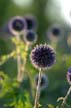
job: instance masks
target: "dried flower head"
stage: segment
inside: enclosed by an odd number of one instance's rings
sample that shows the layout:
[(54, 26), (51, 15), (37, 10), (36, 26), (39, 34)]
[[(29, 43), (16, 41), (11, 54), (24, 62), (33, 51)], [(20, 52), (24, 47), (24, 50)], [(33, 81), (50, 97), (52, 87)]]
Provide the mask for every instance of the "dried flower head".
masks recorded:
[(28, 44), (32, 44), (36, 42), (37, 40), (37, 35), (34, 31), (28, 30), (26, 32), (25, 30), (24, 36), (25, 37), (23, 37), (25, 42)]
[(17, 17), (13, 17), (9, 22), (8, 27), (10, 32), (14, 35), (20, 35), (18, 34), (24, 31), (25, 28), (26, 30), (27, 24), (26, 26), (26, 22), (22, 17), (18, 16), (15, 16)]
[(67, 80), (70, 85), (71, 85), (71, 66), (68, 70), (67, 75)]
[(59, 24), (55, 24), (53, 25), (48, 29), (47, 34), (47, 35), (50, 40), (55, 41), (59, 40), (63, 37), (64, 33), (63, 29)]
[(43, 69), (47, 69), (47, 68), (52, 66), (55, 62), (56, 61), (55, 56), (55, 50), (54, 52), (53, 47), (52, 49), (49, 45), (45, 44), (44, 45), (40, 44), (42, 45), (37, 45), (32, 51), (30, 57), (31, 61), (35, 68), (40, 69), (40, 68)]
[[(41, 74), (41, 81), (40, 86), (40, 90), (45, 90), (47, 88), (48, 84), (48, 78), (45, 74)], [(38, 78), (39, 76), (38, 73), (35, 77), (35, 84), (37, 87), (38, 82)]]
[(27, 29), (30, 30), (36, 30), (37, 28), (37, 21), (35, 16), (29, 15), (27, 15), (23, 18), (25, 18), (27, 25)]

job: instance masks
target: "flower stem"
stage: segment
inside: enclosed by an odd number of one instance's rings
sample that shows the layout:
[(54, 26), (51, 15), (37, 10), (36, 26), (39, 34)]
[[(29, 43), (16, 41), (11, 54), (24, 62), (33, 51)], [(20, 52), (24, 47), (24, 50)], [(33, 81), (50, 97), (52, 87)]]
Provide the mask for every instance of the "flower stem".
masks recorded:
[(70, 86), (65, 97), (64, 98), (62, 103), (61, 108), (64, 108), (64, 106), (66, 103), (66, 101), (71, 91), (71, 86)]
[(26, 67), (27, 57), (29, 46), (27, 45), (25, 46), (24, 55), (23, 54), (24, 58), (21, 58), (24, 60), (21, 60), (20, 69), (20, 71), (18, 75), (18, 78), (20, 82), (24, 79), (25, 67)]
[(37, 88), (36, 92), (35, 103), (34, 108), (38, 108), (39, 107), (39, 103), (40, 93), (40, 89), (41, 77), (41, 68), (39, 71), (39, 75)]
[(21, 72), (22, 70), (22, 80), (24, 78), (25, 70), (26, 66), (27, 58), (29, 47), (27, 44), (25, 47), (24, 53), (23, 64)]
[(4, 54), (1, 58), (0, 56), (0, 65), (1, 65), (7, 61), (9, 59), (15, 56), (16, 54), (16, 52), (14, 51), (9, 54), (5, 55)]
[[(17, 57), (17, 69), (18, 73), (17, 76), (17, 80), (20, 81), (21, 68), (21, 56), (20, 49), (20, 45), (18, 44), (16, 45)], [(20, 43), (20, 38), (21, 37), (17, 36), (17, 39)]]

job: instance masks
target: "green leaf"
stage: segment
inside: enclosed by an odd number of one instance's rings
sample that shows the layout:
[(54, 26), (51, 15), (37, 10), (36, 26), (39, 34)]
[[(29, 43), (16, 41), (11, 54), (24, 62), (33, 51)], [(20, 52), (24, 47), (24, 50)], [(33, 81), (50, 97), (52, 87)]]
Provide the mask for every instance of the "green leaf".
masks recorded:
[(48, 103), (48, 108), (55, 108), (53, 105), (49, 104)]

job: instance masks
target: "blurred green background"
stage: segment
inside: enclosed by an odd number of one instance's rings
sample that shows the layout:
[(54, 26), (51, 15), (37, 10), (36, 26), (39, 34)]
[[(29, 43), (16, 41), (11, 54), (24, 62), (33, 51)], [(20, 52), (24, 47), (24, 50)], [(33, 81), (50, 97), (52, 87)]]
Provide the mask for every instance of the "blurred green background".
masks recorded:
[[(0, 28), (4, 27), (3, 26), (11, 17), (16, 16), (24, 16), (27, 14), (31, 14), (36, 16), (38, 23), (38, 27), (37, 31), (38, 37), (38, 44), (41, 43), (45, 43), (45, 42), (51, 45), (53, 45), (46, 35), (46, 32), (50, 25), (54, 23), (57, 23), (62, 25), (64, 29), (64, 36), (61, 41), (58, 41), (56, 47), (56, 59), (57, 59), (56, 63), (52, 68), (47, 70), (45, 73), (48, 76), (49, 82), (47, 89), (43, 92), (42, 93), (40, 99), (40, 103), (44, 106), (41, 108), (47, 108), (47, 104), (50, 104), (57, 105), (57, 102), (56, 102), (59, 97), (64, 97), (67, 91), (69, 86), (66, 79), (66, 73), (69, 66), (70, 68), (71, 64), (71, 46), (68, 45), (67, 40), (69, 36), (70, 34), (71, 36), (70, 26), (64, 19), (61, 14), (61, 11), (59, 5), (54, 1), (56, 0), (0, 0)], [(4, 72), (6, 74), (8, 74), (10, 79), (16, 78), (17, 72), (17, 66), (16, 59), (10, 58), (5, 63), (0, 66), (0, 70)], [(11, 40), (12, 39), (6, 39), (0, 38), (0, 56), (6, 55), (8, 54), (14, 50), (14, 45)], [(32, 78), (33, 81), (35, 76), (38, 72), (38, 70), (37, 70), (30, 64), (30, 60), (28, 60), (27, 63), (27, 70), (31, 76)], [(25, 89), (29, 90), (29, 82), (28, 79), (25, 83)], [(0, 98), (0, 105), (3, 105), (5, 102), (3, 97), (1, 100)], [(71, 97), (69, 97), (68, 102), (71, 106)], [(4, 34), (0, 33), (0, 37), (4, 37), (2, 36), (6, 34)], [(28, 53), (28, 57), (29, 59), (29, 55)], [(53, 47), (55, 46), (51, 46)]]

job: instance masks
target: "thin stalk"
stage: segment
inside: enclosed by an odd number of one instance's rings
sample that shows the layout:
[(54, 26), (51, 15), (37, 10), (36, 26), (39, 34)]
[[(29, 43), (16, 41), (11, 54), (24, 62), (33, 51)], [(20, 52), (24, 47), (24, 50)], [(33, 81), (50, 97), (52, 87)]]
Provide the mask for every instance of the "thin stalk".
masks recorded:
[(61, 105), (61, 108), (64, 108), (64, 106), (66, 103), (66, 101), (71, 91), (71, 86), (70, 86), (65, 97), (64, 97), (63, 101)]
[(39, 71), (39, 75), (37, 88), (36, 92), (35, 103), (34, 108), (38, 108), (39, 107), (39, 103), (40, 93), (40, 89), (41, 77), (41, 68)]
[(0, 65), (1, 65), (7, 61), (9, 59), (15, 56), (16, 54), (16, 52), (14, 50), (13, 52), (7, 55), (2, 56), (0, 59)]
[[(20, 77), (21, 69), (21, 55), (20, 50), (20, 46), (19, 43), (16, 47), (17, 55), (17, 69), (18, 73), (17, 76), (17, 80), (20, 81)], [(21, 37), (17, 36), (17, 39), (20, 43), (20, 38)]]
[(23, 67), (21, 69), (23, 78), (24, 78), (25, 70), (26, 66), (27, 58), (29, 47), (30, 46), (26, 45), (25, 48), (24, 54), (25, 53), (23, 61)]
[[(20, 68), (20, 72), (18, 74), (18, 78), (21, 83), (24, 77), (25, 69), (27, 60), (27, 56), (29, 47), (30, 46), (26, 45), (24, 53), (24, 58), (25, 59), (21, 60)], [(20, 59), (20, 58), (23, 59), (21, 57), (17, 58)]]

